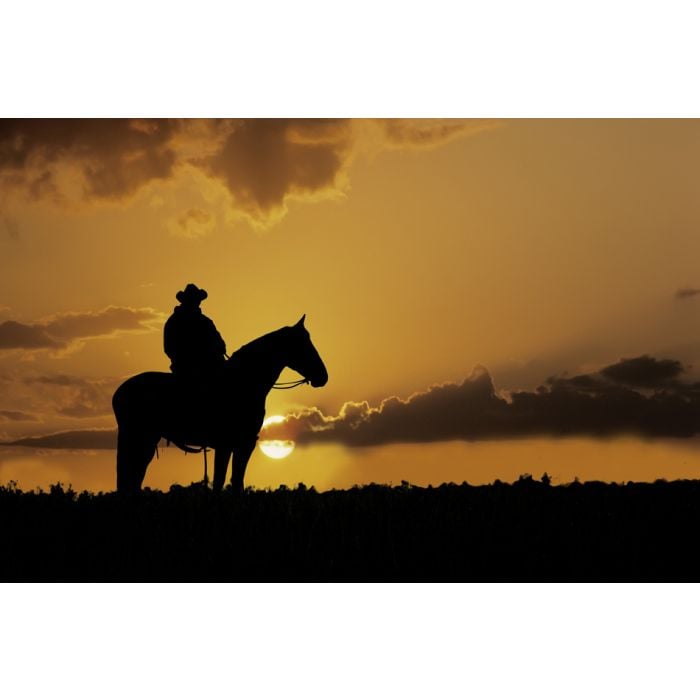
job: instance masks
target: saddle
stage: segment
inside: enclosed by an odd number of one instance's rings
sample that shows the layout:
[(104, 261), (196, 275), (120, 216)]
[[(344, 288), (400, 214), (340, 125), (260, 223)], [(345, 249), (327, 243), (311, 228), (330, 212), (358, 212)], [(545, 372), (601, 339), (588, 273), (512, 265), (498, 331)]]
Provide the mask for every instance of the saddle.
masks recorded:
[(230, 417), (226, 410), (228, 402), (219, 377), (213, 375), (199, 376), (191, 374), (173, 373), (173, 402), (171, 408), (171, 417), (177, 433), (184, 439), (178, 439), (173, 436), (167, 439), (185, 452), (199, 452), (201, 449), (191, 448), (187, 445), (211, 445), (215, 438)]

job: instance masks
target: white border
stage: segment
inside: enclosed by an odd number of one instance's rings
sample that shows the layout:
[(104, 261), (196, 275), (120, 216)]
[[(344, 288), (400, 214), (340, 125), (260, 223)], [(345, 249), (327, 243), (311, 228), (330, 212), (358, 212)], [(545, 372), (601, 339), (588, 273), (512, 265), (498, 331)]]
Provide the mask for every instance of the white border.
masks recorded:
[(0, 690), (13, 700), (69, 694), (73, 698), (231, 697), (241, 690), (247, 699), (288, 698), (502, 698), (513, 697), (562, 698), (696, 698), (698, 690), (695, 641), (698, 618), (697, 590), (694, 586), (620, 585), (331, 585), (261, 584), (257, 585), (111, 585), (89, 586), (5, 585), (1, 587), (5, 604), (0, 642), (0, 657), (3, 661)]
[(479, 2), (358, 0), (344, 3), (317, 0), (237, 2), (229, 3), (201, 0), (195, 4), (147, 0), (96, 3), (86, 0), (46, 1), (28, 0), (3, 7), (3, 39), (0, 45), (3, 76), (1, 113), (7, 116), (451, 116), (490, 117), (529, 116), (699, 116), (696, 72), (700, 52), (694, 4), (670, 0), (663, 3), (599, 0), (578, 3), (549, 0)]
[[(226, 3), (106, 2), (25, 2), (4, 6), (0, 60), (3, 66), (2, 116), (42, 116), (699, 116), (697, 71), (699, 46), (694, 5), (680, 2), (484, 2), (287, 2)], [(246, 698), (269, 697), (480, 697), (695, 697), (698, 684), (691, 655), (698, 621), (697, 586), (111, 586), (3, 585), (0, 690), (13, 699), (69, 694), (73, 697), (226, 697), (243, 688)]]

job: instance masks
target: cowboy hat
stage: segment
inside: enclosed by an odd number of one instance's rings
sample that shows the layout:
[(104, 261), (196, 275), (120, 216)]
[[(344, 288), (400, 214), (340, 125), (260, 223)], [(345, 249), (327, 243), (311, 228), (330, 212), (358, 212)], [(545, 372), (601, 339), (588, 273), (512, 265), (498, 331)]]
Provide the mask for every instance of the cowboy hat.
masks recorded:
[(177, 300), (182, 303), (198, 304), (202, 301), (206, 299), (208, 295), (206, 291), (197, 287), (196, 285), (189, 283), (184, 290), (178, 291), (176, 295)]

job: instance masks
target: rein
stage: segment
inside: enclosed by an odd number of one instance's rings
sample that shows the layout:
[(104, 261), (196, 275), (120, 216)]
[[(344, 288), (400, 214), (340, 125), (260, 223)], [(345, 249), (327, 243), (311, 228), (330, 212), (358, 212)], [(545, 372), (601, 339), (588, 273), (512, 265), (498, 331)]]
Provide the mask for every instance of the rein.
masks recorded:
[(308, 379), (303, 378), (295, 381), (282, 382), (278, 382), (273, 384), (272, 388), (280, 390), (291, 389), (295, 387), (300, 385), (309, 383)]
[(196, 454), (203, 453), (204, 459), (204, 473), (203, 482), (205, 486), (208, 486), (209, 481), (208, 474), (207, 451), (212, 448), (205, 446), (198, 447), (196, 448), (167, 439), (168, 446), (172, 442), (175, 446), (181, 450), (186, 454)]

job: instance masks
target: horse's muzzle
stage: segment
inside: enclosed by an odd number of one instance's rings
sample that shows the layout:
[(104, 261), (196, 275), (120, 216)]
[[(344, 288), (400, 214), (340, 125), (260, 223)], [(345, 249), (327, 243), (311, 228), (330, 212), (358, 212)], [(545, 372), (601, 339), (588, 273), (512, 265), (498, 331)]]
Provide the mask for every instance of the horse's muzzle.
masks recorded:
[(309, 382), (312, 387), (317, 388), (323, 387), (327, 384), (328, 380), (328, 374), (324, 370), (323, 374), (313, 378), (309, 378)]

